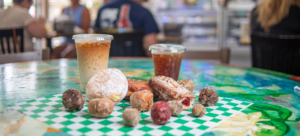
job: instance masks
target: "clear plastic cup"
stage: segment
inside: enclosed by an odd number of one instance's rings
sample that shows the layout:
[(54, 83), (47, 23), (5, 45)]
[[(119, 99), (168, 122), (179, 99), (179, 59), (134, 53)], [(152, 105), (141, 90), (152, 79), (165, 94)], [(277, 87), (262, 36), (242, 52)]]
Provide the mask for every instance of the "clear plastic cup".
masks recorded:
[(178, 79), (181, 63), (184, 52), (186, 51), (186, 47), (181, 45), (171, 44), (157, 44), (149, 46), (149, 50), (151, 51), (152, 55), (155, 73), (155, 76), (165, 76), (170, 77), (177, 81)]
[(111, 35), (97, 34), (80, 34), (78, 35), (74, 35), (73, 38), (75, 41), (77, 52), (77, 56), (79, 72), (80, 83), (81, 91), (85, 92), (87, 83), (92, 76), (100, 71), (100, 70), (105, 69), (108, 67), (109, 52), (111, 44), (111, 40), (113, 40), (113, 36)]

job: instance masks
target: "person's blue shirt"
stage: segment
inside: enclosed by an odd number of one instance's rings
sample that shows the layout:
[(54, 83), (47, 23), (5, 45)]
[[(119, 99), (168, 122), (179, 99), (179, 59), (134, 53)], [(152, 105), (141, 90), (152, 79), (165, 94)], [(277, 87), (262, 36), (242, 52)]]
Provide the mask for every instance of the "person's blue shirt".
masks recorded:
[[(64, 9), (63, 11), (63, 15), (67, 15), (71, 17), (76, 26), (81, 27), (82, 27), (82, 14), (85, 7), (83, 5), (79, 5), (76, 9), (72, 10), (70, 6)], [(66, 37), (65, 39), (65, 43), (68, 44), (74, 44), (75, 46), (75, 43), (73, 39), (71, 38), (73, 37)]]
[(108, 3), (99, 9), (97, 18), (94, 27), (94, 29), (111, 29), (118, 28), (122, 27), (122, 20), (119, 20), (126, 18), (126, 21), (123, 20), (123, 27), (130, 27), (134, 29), (135, 30), (139, 30), (143, 31), (144, 35), (144, 36), (151, 33), (158, 33), (159, 31), (158, 27), (153, 16), (152, 16), (151, 12), (137, 3), (134, 2), (130, 0), (116, 0), (109, 3)]
[(63, 10), (63, 15), (67, 15), (71, 16), (71, 17), (74, 22), (76, 26), (81, 27), (82, 25), (82, 14), (85, 7), (83, 5), (79, 5), (76, 9), (72, 10), (71, 7), (68, 7)]

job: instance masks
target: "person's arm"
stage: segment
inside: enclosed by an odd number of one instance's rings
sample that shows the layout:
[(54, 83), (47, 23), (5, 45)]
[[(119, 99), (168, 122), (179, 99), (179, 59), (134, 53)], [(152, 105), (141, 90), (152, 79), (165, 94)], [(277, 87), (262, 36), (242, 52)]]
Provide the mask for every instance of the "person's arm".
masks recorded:
[(34, 21), (32, 22), (26, 26), (27, 30), (31, 36), (38, 38), (42, 38), (47, 36), (47, 30), (45, 28), (45, 23), (36, 21)]
[(100, 28), (101, 28), (101, 24), (100, 19), (102, 17), (100, 17), (102, 9), (101, 11), (101, 7), (98, 11), (96, 20), (95, 21), (93, 28), (95, 34), (96, 33), (97, 33)]
[(155, 44), (157, 44), (157, 34), (155, 33), (152, 33), (145, 35), (143, 39), (143, 44), (145, 52), (146, 50), (146, 55), (149, 56), (151, 56), (151, 52), (149, 50), (149, 46)]
[(20, 22), (21, 20), (24, 24), (23, 25), (24, 29), (26, 29), (31, 36), (34, 37), (38, 38), (42, 38), (47, 36), (47, 32), (45, 26), (45, 22), (46, 22), (44, 18), (40, 17), (37, 19), (35, 19), (28, 13), (29, 12), (24, 10), (24, 12), (21, 12), (19, 16)]
[(145, 17), (144, 20), (143, 28), (144, 34), (143, 42), (144, 50), (146, 51), (146, 55), (149, 56), (151, 56), (151, 52), (149, 50), (149, 46), (155, 44), (157, 44), (158, 43), (157, 38), (157, 34), (159, 31), (159, 30), (154, 18), (150, 12), (149, 12), (143, 17)]
[(87, 31), (89, 30), (91, 21), (89, 11), (87, 8), (84, 8), (82, 15), (82, 25), (81, 30), (82, 28), (85, 32), (89, 32)]
[(292, 4), (298, 6), (300, 6), (300, 1), (298, 0), (293, 0)]

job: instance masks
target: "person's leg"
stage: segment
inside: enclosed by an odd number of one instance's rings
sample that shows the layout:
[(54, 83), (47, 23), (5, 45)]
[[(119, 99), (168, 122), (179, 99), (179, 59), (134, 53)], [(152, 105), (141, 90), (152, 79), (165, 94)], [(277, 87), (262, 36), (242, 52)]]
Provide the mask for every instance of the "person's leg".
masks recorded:
[(71, 45), (69, 45), (61, 54), (63, 58), (77, 58), (77, 54), (76, 47)]
[(60, 46), (59, 46), (53, 49), (52, 53), (51, 54), (51, 59), (56, 59), (61, 58), (61, 53), (66, 49), (67, 45), (62, 45)]

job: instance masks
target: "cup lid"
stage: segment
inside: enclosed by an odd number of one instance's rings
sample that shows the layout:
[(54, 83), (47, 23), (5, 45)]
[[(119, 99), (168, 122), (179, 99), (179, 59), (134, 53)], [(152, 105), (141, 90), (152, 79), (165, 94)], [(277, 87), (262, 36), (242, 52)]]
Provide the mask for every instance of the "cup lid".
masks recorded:
[(149, 48), (150, 51), (153, 50), (167, 52), (181, 52), (186, 51), (186, 47), (181, 45), (173, 44), (156, 44), (149, 46)]
[(99, 40), (113, 40), (113, 36), (112, 35), (102, 34), (76, 34), (78, 35), (73, 35), (73, 38), (71, 38), (75, 40), (76, 39), (84, 39)]

